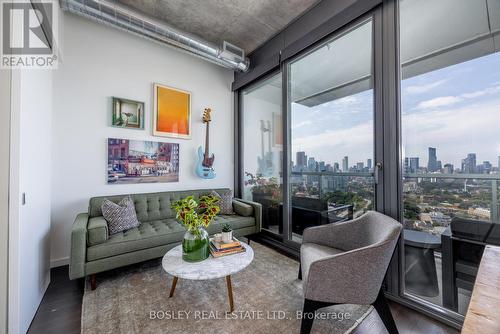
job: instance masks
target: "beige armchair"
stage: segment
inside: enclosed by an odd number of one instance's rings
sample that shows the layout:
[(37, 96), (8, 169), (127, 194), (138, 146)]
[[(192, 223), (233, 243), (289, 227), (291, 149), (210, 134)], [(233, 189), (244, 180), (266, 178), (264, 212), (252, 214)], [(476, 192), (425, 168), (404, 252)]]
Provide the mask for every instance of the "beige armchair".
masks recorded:
[[(338, 304), (350, 304), (373, 305), (390, 333), (398, 333), (395, 323), (381, 288), (382, 283), (402, 228), (398, 221), (377, 212), (371, 211), (356, 219), (346, 222), (329, 224), (305, 229), (303, 235), (303, 242), (301, 248), (301, 265), (299, 278), (303, 278), (304, 301), (303, 314), (314, 313), (320, 308)], [(305, 316), (302, 320), (301, 333), (305, 334), (309, 333), (312, 327), (314, 317)]]

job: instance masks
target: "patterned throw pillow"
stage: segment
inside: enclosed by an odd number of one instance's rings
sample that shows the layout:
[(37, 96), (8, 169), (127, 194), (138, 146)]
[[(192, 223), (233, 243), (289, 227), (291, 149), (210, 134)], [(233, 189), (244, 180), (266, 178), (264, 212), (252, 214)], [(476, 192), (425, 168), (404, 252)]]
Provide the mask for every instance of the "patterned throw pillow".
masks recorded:
[(232, 202), (233, 196), (232, 190), (225, 190), (227, 191), (222, 191), (219, 193), (215, 191), (212, 191), (210, 195), (220, 198), (220, 200), (218, 204), (220, 207), (220, 214), (230, 215), (234, 214)]
[(102, 213), (104, 217), (107, 222), (110, 235), (115, 234), (119, 232), (125, 231), (140, 225), (140, 223), (137, 218), (134, 203), (129, 195), (121, 200), (118, 204), (116, 204), (105, 198), (102, 204)]

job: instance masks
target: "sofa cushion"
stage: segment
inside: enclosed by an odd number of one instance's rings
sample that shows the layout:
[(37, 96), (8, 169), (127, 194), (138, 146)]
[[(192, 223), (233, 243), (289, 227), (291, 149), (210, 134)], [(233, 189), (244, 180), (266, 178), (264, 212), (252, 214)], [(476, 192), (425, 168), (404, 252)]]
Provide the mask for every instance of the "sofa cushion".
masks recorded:
[(246, 217), (253, 216), (254, 212), (254, 207), (246, 203), (241, 202), (237, 200), (233, 200), (233, 208), (236, 214)]
[(218, 191), (212, 191), (211, 194), (213, 196), (219, 198), (219, 200), (218, 204), (220, 208), (220, 214), (226, 215), (230, 215), (235, 214), (232, 203), (233, 198), (233, 194), (232, 190), (228, 189), (227, 190), (216, 192)]
[(117, 204), (105, 199), (102, 204), (102, 208), (103, 216), (108, 223), (108, 228), (110, 236), (139, 226), (140, 224), (137, 218), (135, 207), (131, 198), (128, 196), (124, 198)]
[(226, 223), (230, 225), (233, 230), (235, 230), (247, 227), (254, 226), (255, 224), (255, 217), (245, 217), (237, 215), (218, 215), (212, 222), (207, 229), (210, 235), (222, 232), (222, 225)]
[[(87, 261), (92, 261), (117, 255), (168, 244), (181, 242), (185, 233), (185, 228), (174, 219), (166, 219), (150, 222), (144, 222), (138, 227), (112, 235), (105, 242), (91, 246), (87, 249)], [(212, 234), (221, 232), (222, 224), (229, 223), (234, 230), (255, 225), (255, 217), (245, 217), (234, 215), (221, 215), (216, 217), (210, 225), (208, 229), (209, 234)]]
[(103, 243), (89, 247), (87, 250), (87, 260), (91, 261), (117, 255), (155, 247), (172, 243), (181, 242), (185, 233), (185, 229), (174, 219), (167, 219), (148, 222), (144, 222), (139, 226), (124, 232), (120, 232), (111, 236)]
[[(171, 208), (171, 203), (192, 194), (196, 200), (202, 195), (209, 195), (212, 189), (198, 189), (200, 190), (177, 191), (153, 193), (131, 194), (130, 196), (134, 203), (138, 220), (141, 222), (152, 221), (175, 218), (175, 212)], [(115, 203), (117, 203), (125, 197), (130, 195), (116, 195), (118, 196), (110, 196), (94, 197), (90, 199), (89, 208), (89, 218), (102, 216), (102, 202), (107, 199)], [(214, 189), (215, 191), (220, 192), (228, 189)]]
[(90, 246), (99, 244), (105, 242), (108, 238), (109, 234), (107, 221), (102, 217), (94, 217), (89, 219), (87, 227), (87, 244)]

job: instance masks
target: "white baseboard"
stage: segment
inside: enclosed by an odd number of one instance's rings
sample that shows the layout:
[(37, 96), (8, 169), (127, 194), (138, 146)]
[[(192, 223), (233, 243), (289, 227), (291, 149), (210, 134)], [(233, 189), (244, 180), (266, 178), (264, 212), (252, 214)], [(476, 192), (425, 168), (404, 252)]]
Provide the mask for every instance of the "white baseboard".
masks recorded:
[(53, 268), (61, 266), (68, 265), (69, 263), (69, 257), (64, 257), (66, 258), (55, 259), (51, 259), (50, 263), (50, 267)]

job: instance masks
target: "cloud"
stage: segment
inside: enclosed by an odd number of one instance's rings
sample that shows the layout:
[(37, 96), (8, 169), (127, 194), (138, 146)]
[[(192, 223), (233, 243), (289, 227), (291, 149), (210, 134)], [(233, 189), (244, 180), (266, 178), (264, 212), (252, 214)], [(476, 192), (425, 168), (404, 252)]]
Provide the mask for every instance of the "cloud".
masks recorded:
[(293, 151), (295, 152), (301, 150), (307, 151), (308, 156), (316, 157), (316, 160), (323, 160), (329, 163), (339, 162), (344, 155), (348, 155), (351, 162), (364, 161), (368, 158), (373, 158), (373, 122), (369, 121), (350, 127), (334, 130), (330, 130), (317, 134), (298, 137), (294, 137), (292, 141)]
[(305, 120), (307, 121), (303, 121), (292, 125), (292, 129), (294, 130), (307, 126), (311, 125), (314, 123), (310, 120)]
[(423, 101), (418, 104), (416, 108), (420, 110), (424, 109), (428, 109), (445, 107), (450, 106), (456, 104), (465, 100), (474, 99), (479, 97), (483, 97), (500, 93), (500, 85), (495, 85), (497, 86), (488, 87), (484, 89), (472, 92), (466, 93), (461, 94), (457, 96), (447, 96), (439, 97), (428, 100)]
[(469, 99), (491, 95), (498, 93), (500, 93), (500, 85), (496, 85), (498, 86), (489, 87), (485, 89), (477, 91), (471, 93), (467, 93), (460, 95), (463, 97)]
[(443, 164), (452, 163), (459, 167), (460, 159), (464, 158), (467, 153), (477, 153), (478, 162), (488, 160), (496, 166), (500, 152), (500, 139), (496, 124), (500, 124), (500, 99), (481, 101), (477, 103), (469, 103), (465, 106), (445, 108), (438, 110), (429, 110), (404, 115), (402, 120), (403, 130), (403, 140), (406, 156), (418, 156), (422, 159), (421, 164), (425, 165), (427, 161), (427, 147), (436, 147), (438, 158)]
[(443, 80), (436, 81), (431, 83), (421, 85), (417, 85), (409, 86), (405, 88), (405, 92), (408, 94), (420, 94), (425, 93), (443, 84), (448, 81), (447, 79), (443, 79)]
[(442, 107), (449, 106), (457, 103), (462, 101), (463, 100), (461, 97), (453, 96), (443, 96), (445, 97), (440, 97), (420, 102), (417, 106), (416, 109), (428, 109)]

